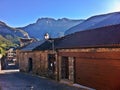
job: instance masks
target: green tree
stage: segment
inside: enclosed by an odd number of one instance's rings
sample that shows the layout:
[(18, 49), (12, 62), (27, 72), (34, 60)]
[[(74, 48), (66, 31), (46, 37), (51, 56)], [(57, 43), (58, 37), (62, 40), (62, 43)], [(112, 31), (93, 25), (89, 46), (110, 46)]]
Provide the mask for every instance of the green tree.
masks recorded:
[(4, 49), (0, 47), (0, 54), (4, 55), (5, 54), (5, 50)]

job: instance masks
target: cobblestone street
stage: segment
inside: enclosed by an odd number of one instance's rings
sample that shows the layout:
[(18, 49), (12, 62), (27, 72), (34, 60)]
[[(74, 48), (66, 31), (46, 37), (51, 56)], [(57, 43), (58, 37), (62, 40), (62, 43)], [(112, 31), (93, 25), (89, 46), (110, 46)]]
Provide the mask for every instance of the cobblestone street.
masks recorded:
[(34, 76), (18, 72), (20, 71), (18, 70), (2, 70), (4, 71), (0, 71), (0, 90), (84, 90), (79, 88), (74, 87), (59, 83), (55, 81), (44, 78), (38, 77), (39, 76)]

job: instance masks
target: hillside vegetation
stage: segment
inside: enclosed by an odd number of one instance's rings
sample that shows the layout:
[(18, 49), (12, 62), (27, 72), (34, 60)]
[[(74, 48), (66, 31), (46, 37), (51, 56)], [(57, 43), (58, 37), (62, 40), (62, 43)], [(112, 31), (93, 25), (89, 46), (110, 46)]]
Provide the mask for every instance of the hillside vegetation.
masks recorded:
[(11, 47), (16, 47), (18, 45), (16, 44), (15, 44), (9, 40), (8, 40), (2, 36), (0, 34), (0, 54), (4, 54), (6, 52), (3, 52)]

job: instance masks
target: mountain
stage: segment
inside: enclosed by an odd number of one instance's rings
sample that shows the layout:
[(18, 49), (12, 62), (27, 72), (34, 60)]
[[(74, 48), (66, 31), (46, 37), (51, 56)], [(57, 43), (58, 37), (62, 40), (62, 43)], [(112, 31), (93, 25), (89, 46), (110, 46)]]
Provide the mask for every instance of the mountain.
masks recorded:
[(111, 25), (120, 24), (120, 12), (114, 12), (116, 13), (112, 13), (100, 15), (93, 16), (87, 19), (83, 22), (69, 29), (65, 32), (65, 35), (73, 33), (79, 31), (93, 29), (97, 28)]
[[(4, 23), (5, 22), (0, 21), (0, 39), (2, 42), (3, 43), (7, 42), (8, 43), (8, 41), (10, 45), (10, 43), (18, 44), (19, 43), (19, 39), (20, 37), (24, 37), (24, 35), (28, 34), (24, 31), (20, 29), (16, 29), (11, 27)], [(9, 45), (7, 43), (8, 47)]]
[(27, 26), (20, 28), (21, 29), (25, 30), (28, 34), (29, 32), (30, 37), (34, 37), (38, 39), (43, 39), (44, 38), (44, 34), (47, 33), (49, 33), (51, 37), (58, 37), (63, 36), (65, 31), (74, 26), (83, 22), (85, 20), (73, 20), (65, 18), (60, 19), (56, 20), (52, 18), (41, 18), (37, 20), (36, 23), (31, 24)]
[(6, 48), (13, 46), (13, 43), (2, 36), (0, 34), (0, 49), (1, 47), (5, 49)]

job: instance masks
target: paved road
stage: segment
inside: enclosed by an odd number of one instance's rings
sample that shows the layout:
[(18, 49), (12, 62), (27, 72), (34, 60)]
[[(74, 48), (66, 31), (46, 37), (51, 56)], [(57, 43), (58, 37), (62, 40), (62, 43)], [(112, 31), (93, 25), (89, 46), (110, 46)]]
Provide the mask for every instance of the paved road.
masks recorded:
[(44, 78), (39, 77), (26, 74), (22, 73), (21, 74), (18, 70), (14, 71), (16, 70), (5, 70), (1, 72), (0, 70), (0, 90), (85, 90), (83, 89), (82, 89), (74, 87), (59, 83), (55, 81)]

